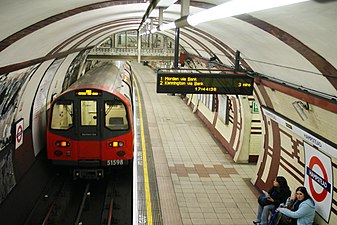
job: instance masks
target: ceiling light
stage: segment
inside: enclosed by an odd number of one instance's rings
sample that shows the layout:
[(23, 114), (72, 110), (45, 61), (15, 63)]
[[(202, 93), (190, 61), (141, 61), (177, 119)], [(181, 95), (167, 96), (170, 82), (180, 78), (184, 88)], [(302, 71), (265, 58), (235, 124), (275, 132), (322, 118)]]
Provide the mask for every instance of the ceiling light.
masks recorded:
[(176, 26), (175, 22), (170, 22), (172, 23), (164, 24), (160, 25), (159, 29), (160, 31), (164, 31), (169, 29), (173, 29), (177, 27)]
[(158, 30), (158, 28), (156, 27), (153, 28), (149, 31), (152, 33), (156, 33)]
[(190, 16), (188, 16), (187, 20), (190, 25), (194, 26), (200, 23), (219, 19), (233, 16), (248, 13), (254, 12), (267, 9), (283, 6), (289, 5), (302, 2), (309, 1), (307, 0), (250, 0), (233, 0), (228, 2), (227, 2), (209, 9), (195, 14)]
[(307, 116), (305, 111), (308, 110), (309, 110), (309, 105), (308, 103), (304, 104), (303, 102), (299, 101), (294, 101), (292, 104), (298, 114), (303, 121), (309, 118), (307, 117), (309, 116)]

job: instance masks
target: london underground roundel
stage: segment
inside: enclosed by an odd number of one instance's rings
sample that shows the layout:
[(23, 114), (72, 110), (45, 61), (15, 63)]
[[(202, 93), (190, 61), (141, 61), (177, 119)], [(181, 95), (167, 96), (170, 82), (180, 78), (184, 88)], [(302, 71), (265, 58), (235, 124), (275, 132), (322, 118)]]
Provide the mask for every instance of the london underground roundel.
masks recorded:
[(333, 177), (332, 170), (331, 158), (321, 152), (308, 144), (304, 143), (305, 155), (305, 162), (306, 160), (305, 169), (305, 186), (312, 197), (315, 201), (316, 205), (316, 211), (322, 218), (328, 222), (330, 217), (331, 208), (332, 200)]

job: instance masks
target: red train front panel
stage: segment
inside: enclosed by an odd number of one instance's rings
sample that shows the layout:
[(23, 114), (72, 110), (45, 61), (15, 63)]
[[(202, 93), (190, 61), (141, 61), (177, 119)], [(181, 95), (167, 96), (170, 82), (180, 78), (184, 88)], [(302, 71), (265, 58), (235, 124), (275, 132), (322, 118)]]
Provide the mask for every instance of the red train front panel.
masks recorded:
[(55, 100), (50, 110), (49, 125), (47, 135), (47, 149), (48, 159), (52, 160), (54, 164), (78, 167), (101, 167), (119, 165), (124, 165), (131, 162), (133, 155), (133, 141), (132, 108), (129, 100), (118, 93), (113, 94), (102, 90), (90, 89), (80, 89), (67, 92)]

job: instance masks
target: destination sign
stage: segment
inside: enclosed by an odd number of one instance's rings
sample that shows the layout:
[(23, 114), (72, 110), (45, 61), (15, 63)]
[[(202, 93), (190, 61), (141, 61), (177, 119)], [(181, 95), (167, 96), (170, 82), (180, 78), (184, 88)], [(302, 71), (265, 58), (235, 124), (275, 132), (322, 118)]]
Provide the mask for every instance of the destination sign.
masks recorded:
[(81, 96), (99, 96), (101, 95), (101, 91), (97, 90), (99, 91), (88, 89), (84, 90), (80, 90), (75, 92), (76, 95)]
[(162, 72), (158, 71), (157, 76), (157, 93), (175, 93), (198, 94), (224, 94), (247, 95), (252, 95), (253, 89), (254, 79), (246, 75), (242, 74), (227, 74), (193, 73), (176, 73)]

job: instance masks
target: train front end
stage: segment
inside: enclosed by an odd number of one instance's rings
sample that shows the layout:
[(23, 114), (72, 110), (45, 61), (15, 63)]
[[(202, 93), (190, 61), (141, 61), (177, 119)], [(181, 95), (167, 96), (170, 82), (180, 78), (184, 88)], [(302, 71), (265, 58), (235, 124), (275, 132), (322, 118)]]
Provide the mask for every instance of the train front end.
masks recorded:
[(78, 89), (69, 91), (56, 99), (52, 104), (49, 117), (47, 137), (47, 157), (51, 160), (53, 164), (72, 168), (74, 178), (94, 178), (98, 179), (103, 177), (105, 172), (110, 168), (116, 166), (121, 166), (132, 165), (133, 153), (133, 142), (132, 107), (129, 99), (117, 92), (108, 92), (104, 90), (94, 89), (86, 88), (88, 89)]

